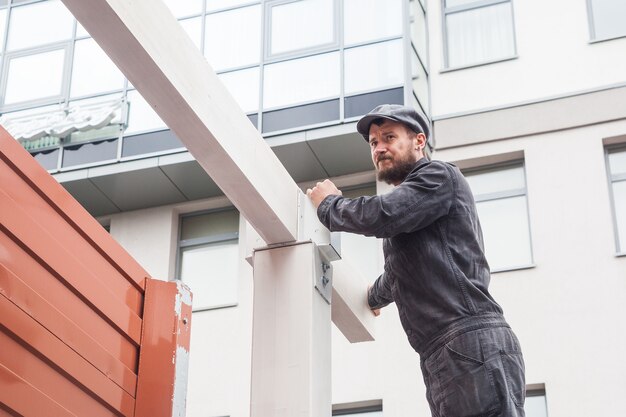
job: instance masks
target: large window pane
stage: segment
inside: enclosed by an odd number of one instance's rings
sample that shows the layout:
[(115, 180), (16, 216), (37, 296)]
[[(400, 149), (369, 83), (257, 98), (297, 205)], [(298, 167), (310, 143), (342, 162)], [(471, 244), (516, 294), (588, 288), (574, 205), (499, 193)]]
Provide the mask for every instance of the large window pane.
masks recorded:
[(239, 232), (238, 231), (239, 214), (234, 210), (220, 211), (197, 215), (187, 216), (183, 218), (181, 225), (181, 240), (186, 241), (193, 239), (198, 239), (208, 237), (222, 236)]
[(194, 295), (193, 310), (199, 310), (237, 304), (237, 283), (238, 241), (233, 241), (208, 244), (182, 250), (181, 265), (181, 280), (189, 286)]
[(128, 122), (128, 126), (124, 133), (126, 136), (140, 132), (166, 129), (167, 127), (165, 123), (164, 123), (154, 110), (136, 90), (128, 92), (129, 111)]
[(346, 45), (370, 41), (387, 37), (402, 35), (403, 20), (402, 15), (402, 0), (344, 0), (344, 41)]
[(205, 40), (205, 56), (215, 71), (258, 63), (260, 59), (260, 50), (261, 6), (256, 5), (237, 9), (230, 11), (212, 14), (206, 17)]
[(485, 62), (514, 56), (515, 51), (511, 4), (507, 2), (491, 6), (478, 8), (449, 14), (446, 15), (447, 41), (447, 67), (455, 67)]
[(524, 167), (515, 167), (506, 169), (471, 175), (466, 177), (475, 196), (481, 196), (498, 193), (505, 192), (509, 190), (523, 190), (525, 187)]
[(622, 0), (591, 0), (594, 34), (594, 39), (603, 39), (626, 35), (626, 1)]
[(265, 66), (263, 108), (267, 108), (285, 106), (339, 96), (340, 91), (339, 66), (339, 53), (329, 53), (295, 60), (287, 61)]
[(60, 49), (33, 55), (18, 57), (11, 59), (9, 63), (6, 90), (4, 104), (10, 104), (29, 101), (41, 98), (60, 96), (62, 92), (64, 63), (65, 57), (65, 49)]
[(492, 270), (499, 270), (530, 265), (532, 261), (531, 257), (529, 229), (526, 200), (525, 196), (521, 196), (477, 203), (477, 208), (483, 232), (486, 256)]
[(335, 39), (334, 32), (334, 0), (303, 0), (279, 5), (271, 6), (271, 55), (279, 54), (301, 49), (332, 43)]
[(220, 74), (219, 77), (245, 113), (258, 112), (259, 102), (259, 81), (260, 71), (258, 67), (248, 69)]
[(165, 3), (170, 10), (174, 16), (178, 18), (202, 13), (202, 0), (165, 0)]
[(402, 44), (402, 40), (398, 39), (393, 41), (364, 46), (345, 50), (345, 94), (352, 94), (368, 90), (373, 90), (382, 89), (394, 86), (402, 85), (404, 81), (404, 70)]
[(84, 39), (76, 42), (75, 47), (71, 86), (71, 96), (75, 97), (122, 89), (124, 82), (124, 76), (104, 52), (93, 39)]
[(16, 7), (12, 10), (9, 29), (8, 50), (13, 50), (31, 47), (69, 39), (72, 35), (73, 27), (73, 17), (70, 13), (60, 1), (56, 0), (37, 3)]
[(539, 395), (527, 396), (525, 400), (524, 409), (526, 417), (547, 417), (547, 411), (546, 398), (544, 393), (543, 395)]
[(189, 285), (194, 295), (193, 310), (199, 310), (237, 304), (237, 291), (239, 252), (237, 235), (239, 220), (238, 213), (234, 210), (217, 212), (183, 217), (181, 223), (180, 258), (180, 271), (179, 278)]
[(523, 166), (513, 167), (466, 175), (474, 196), (482, 229), (486, 256), (492, 271), (528, 266), (532, 264), (532, 254), (524, 172)]

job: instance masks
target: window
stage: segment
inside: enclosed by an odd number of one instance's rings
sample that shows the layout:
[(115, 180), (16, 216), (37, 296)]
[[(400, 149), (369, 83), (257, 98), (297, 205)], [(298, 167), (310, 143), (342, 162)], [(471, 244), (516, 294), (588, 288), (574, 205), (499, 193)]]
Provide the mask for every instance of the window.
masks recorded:
[(512, 6), (510, 0), (444, 0), (444, 34), (446, 42), (446, 52), (445, 67), (454, 68), (496, 61), (512, 57), (516, 54), (515, 47)]
[(622, 36), (626, 36), (626, 26), (623, 24), (626, 17), (626, 3), (622, 0), (588, 0), (590, 20), (590, 28), (592, 40), (600, 40), (613, 38)]
[(76, 97), (96, 94), (109, 91), (122, 90), (124, 83), (124, 76), (115, 65), (92, 38), (81, 40), (76, 42), (75, 47), (71, 86), (71, 96)]
[(626, 253), (626, 149), (622, 148), (608, 152), (608, 161), (611, 189), (613, 200), (613, 207), (616, 231), (616, 244), (618, 253), (622, 254)]
[(124, 133), (128, 135), (149, 131), (168, 129), (165, 124), (154, 110), (145, 100), (138, 91), (133, 90), (128, 92), (129, 113), (128, 118), (128, 126)]
[[(383, 271), (379, 263), (380, 249), (378, 242), (376, 238), (345, 232), (341, 232), (341, 242), (340, 242), (342, 258), (346, 259), (352, 266), (359, 271), (362, 276), (370, 282), (374, 282)], [(350, 188), (342, 191), (343, 196), (349, 198), (357, 198), (363, 196), (371, 196), (376, 195), (376, 188), (374, 184), (369, 186), (354, 188)], [(375, 417), (369, 415), (366, 417)]]
[(264, 92), (263, 105), (265, 109), (288, 106), (307, 102), (316, 101), (339, 96), (340, 92), (340, 76), (339, 53), (335, 52), (272, 64), (264, 66)]
[(73, 28), (73, 17), (63, 4), (58, 0), (35, 3), (13, 8), (11, 12), (9, 27), (7, 50), (12, 51), (51, 43), (71, 39)]
[(205, 56), (215, 71), (219, 71), (249, 65), (258, 64), (260, 60), (261, 49), (261, 5), (245, 7), (219, 13), (211, 14), (206, 17), (205, 36)]
[(483, 234), (486, 256), (492, 271), (507, 270), (530, 266), (532, 262), (531, 240), (528, 215), (524, 167), (519, 165), (465, 174), (475, 199)]
[(527, 392), (524, 407), (526, 417), (547, 417), (547, 407), (545, 390), (541, 389), (533, 390), (529, 389)]
[(240, 106), (243, 111), (247, 113), (258, 111), (259, 103), (259, 81), (260, 73), (259, 66), (247, 69), (219, 74), (220, 79)]
[(294, 51), (332, 44), (336, 42), (334, 0), (300, 0), (296, 1), (282, 2), (269, 5), (270, 32), (269, 37), (269, 56), (284, 54)]
[(402, 36), (402, 0), (344, 0), (344, 41), (345, 45), (351, 45), (392, 37)]
[(4, 98), (4, 105), (21, 103), (43, 99), (57, 99), (61, 97), (64, 88), (64, 71), (67, 48), (55, 49), (29, 55), (23, 55), (7, 56), (6, 71), (6, 84)]
[(360, 47), (345, 50), (345, 94), (353, 94), (365, 91), (379, 90), (403, 85), (404, 81), (403, 49), (402, 40), (398, 39), (393, 41), (378, 43)]
[(229, 209), (225, 210), (182, 216), (181, 221), (179, 248), (179, 270), (178, 277), (190, 287), (193, 294), (193, 311), (237, 305), (237, 290), (239, 253), (238, 242), (239, 215), (236, 210)]

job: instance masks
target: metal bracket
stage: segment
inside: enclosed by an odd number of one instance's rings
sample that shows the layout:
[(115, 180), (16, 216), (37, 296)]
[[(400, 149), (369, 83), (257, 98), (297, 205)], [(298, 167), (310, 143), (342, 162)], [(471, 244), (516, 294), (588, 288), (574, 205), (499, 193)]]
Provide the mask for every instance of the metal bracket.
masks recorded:
[(331, 304), (332, 290), (332, 268), (331, 264), (323, 261), (319, 263), (320, 267), (316, 272), (316, 278), (315, 287), (324, 300), (329, 304)]

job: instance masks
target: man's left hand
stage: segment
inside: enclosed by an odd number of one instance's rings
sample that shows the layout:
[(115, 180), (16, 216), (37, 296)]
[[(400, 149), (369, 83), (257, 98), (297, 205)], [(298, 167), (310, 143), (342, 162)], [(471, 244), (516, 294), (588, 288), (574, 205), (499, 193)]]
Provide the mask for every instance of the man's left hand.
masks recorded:
[(336, 187), (334, 183), (327, 179), (322, 182), (318, 182), (312, 189), (307, 189), (307, 195), (313, 203), (316, 209), (317, 209), (323, 200), (329, 195), (342, 195), (342, 192)]

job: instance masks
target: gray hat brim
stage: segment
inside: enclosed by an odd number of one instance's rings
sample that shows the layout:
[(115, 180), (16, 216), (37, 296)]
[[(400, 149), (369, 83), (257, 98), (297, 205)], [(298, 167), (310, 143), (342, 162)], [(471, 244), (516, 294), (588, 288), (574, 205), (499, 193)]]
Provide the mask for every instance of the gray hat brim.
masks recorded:
[(360, 119), (357, 124), (357, 130), (363, 137), (369, 143), (369, 132), (372, 122), (377, 119), (385, 119), (396, 122), (405, 124), (403, 122), (395, 118), (388, 115), (382, 114), (367, 114)]

